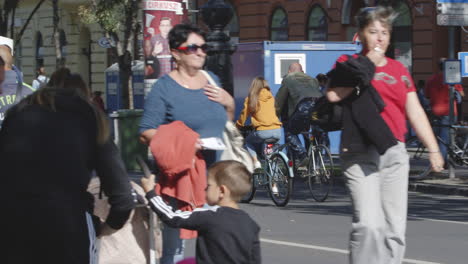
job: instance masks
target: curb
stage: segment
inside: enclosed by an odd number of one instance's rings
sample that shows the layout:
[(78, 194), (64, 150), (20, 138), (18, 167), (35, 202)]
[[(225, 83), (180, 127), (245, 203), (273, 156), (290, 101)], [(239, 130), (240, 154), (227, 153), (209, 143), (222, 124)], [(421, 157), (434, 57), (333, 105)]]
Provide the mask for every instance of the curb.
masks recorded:
[[(453, 185), (433, 184), (415, 181), (411, 182), (411, 179), (408, 186), (408, 191), (415, 191), (423, 193), (432, 194), (455, 195), (468, 197), (468, 187), (461, 187)], [(344, 186), (345, 182), (344, 177), (336, 175), (338, 176), (333, 179), (333, 184), (337, 186)]]
[(409, 190), (414, 191), (416, 191), (426, 193), (442, 194), (447, 195), (452, 195), (467, 196), (468, 198), (468, 188), (462, 188), (455, 186), (447, 185), (433, 184), (417, 182), (410, 182), (409, 185)]

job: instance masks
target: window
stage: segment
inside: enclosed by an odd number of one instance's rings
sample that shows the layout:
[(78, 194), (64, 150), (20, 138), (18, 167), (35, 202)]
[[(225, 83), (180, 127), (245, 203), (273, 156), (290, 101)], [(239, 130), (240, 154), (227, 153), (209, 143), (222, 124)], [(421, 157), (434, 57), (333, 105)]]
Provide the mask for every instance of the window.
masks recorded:
[(44, 55), (43, 38), (41, 32), (37, 32), (36, 35), (36, 47), (35, 51), (36, 67), (37, 68), (44, 66)]
[(317, 41), (323, 41), (327, 40), (328, 28), (327, 16), (326, 16), (324, 11), (323, 10), (320, 6), (316, 5), (317, 6), (313, 7), (310, 13), (308, 20), (308, 40)]
[(271, 22), (271, 40), (276, 41), (287, 41), (288, 39), (288, 21), (286, 13), (282, 8), (279, 8), (274, 11)]

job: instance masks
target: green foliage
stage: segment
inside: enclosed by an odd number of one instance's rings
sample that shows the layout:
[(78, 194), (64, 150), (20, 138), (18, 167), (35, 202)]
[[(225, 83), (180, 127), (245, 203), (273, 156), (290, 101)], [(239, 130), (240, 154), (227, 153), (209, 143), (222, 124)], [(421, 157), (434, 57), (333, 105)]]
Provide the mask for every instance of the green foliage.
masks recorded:
[(122, 28), (123, 24), (125, 20), (125, 10), (127, 6), (131, 0), (94, 0), (92, 4), (78, 6), (78, 13), (81, 18), (82, 22), (86, 24), (91, 24), (96, 23), (100, 25), (105, 31), (110, 32), (119, 32)]

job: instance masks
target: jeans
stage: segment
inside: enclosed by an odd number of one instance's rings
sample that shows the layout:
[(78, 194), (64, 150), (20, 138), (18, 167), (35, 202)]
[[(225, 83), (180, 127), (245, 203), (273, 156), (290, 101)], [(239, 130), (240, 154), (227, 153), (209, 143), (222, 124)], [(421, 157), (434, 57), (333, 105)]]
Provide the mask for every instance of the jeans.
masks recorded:
[(288, 125), (284, 126), (285, 137), (286, 143), (290, 144), (289, 148), (287, 148), (293, 152), (293, 158), (301, 160), (306, 157), (307, 153), (306, 149), (305, 148), (300, 140), (298, 136), (298, 134), (293, 134), (290, 130)]
[[(176, 228), (172, 228), (165, 224), (163, 224), (162, 234), (162, 238), (163, 246), (162, 255), (160, 261), (161, 264), (174, 264), (184, 259), (185, 240), (180, 238), (180, 229)], [(177, 208), (177, 203), (176, 199), (170, 199), (169, 203), (173, 208)]]
[(252, 157), (257, 157), (257, 153), (262, 150), (261, 149), (262, 143), (263, 143), (265, 139), (274, 138), (278, 140), (280, 139), (281, 135), (281, 128), (277, 128), (279, 129), (263, 130), (258, 130), (251, 133), (246, 137), (246, 148)]
[[(446, 126), (436, 126), (434, 130), (435, 130), (435, 134), (441, 138), (446, 144), (449, 144), (450, 129), (447, 125), (449, 125), (449, 120), (450, 122), (449, 116), (441, 116), (440, 119), (441, 120), (437, 123), (440, 125), (444, 125)], [(444, 158), (445, 162), (447, 162), (447, 149), (446, 145), (438, 141), (439, 148), (441, 152), (442, 157)]]
[(367, 152), (361, 153), (346, 153), (340, 154), (347, 186), (350, 192), (353, 209), (352, 228), (349, 245), (350, 251), (350, 264), (368, 264), (372, 263), (381, 264), (401, 264), (403, 260), (406, 246), (405, 236), (406, 228), (408, 193), (409, 158), (404, 143), (400, 143), (388, 149), (383, 155), (379, 155), (374, 146), (369, 146)]

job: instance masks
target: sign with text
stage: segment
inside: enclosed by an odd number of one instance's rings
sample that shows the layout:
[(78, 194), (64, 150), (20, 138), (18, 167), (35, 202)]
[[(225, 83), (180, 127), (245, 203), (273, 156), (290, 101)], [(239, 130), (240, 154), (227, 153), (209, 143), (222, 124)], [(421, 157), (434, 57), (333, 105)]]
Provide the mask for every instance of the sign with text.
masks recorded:
[(468, 0), (437, 0), (437, 9), (438, 13), (437, 18), (437, 25), (442, 26), (468, 26)]
[(145, 59), (145, 83), (152, 83), (175, 68), (175, 64), (172, 58), (171, 52), (169, 47), (168, 34), (174, 25), (182, 23), (187, 19), (187, 14), (186, 9), (187, 1), (181, 0), (161, 0), (157, 1), (151, 0), (143, 0), (143, 18), (144, 30), (142, 46), (143, 44), (143, 52)]
[(468, 26), (468, 14), (466, 15), (458, 15), (444, 14), (440, 14), (438, 15), (437, 16), (437, 25), (442, 26)]
[(468, 3), (468, 0), (437, 0), (437, 3)]
[(461, 73), (462, 77), (468, 77), (468, 52), (458, 52), (458, 58), (461, 62)]
[(461, 75), (461, 61), (459, 60), (445, 60), (444, 63), (444, 83), (447, 84), (452, 85), (457, 84), (461, 84), (462, 80)]
[(439, 14), (459, 15), (468, 15), (468, 2), (466, 3), (438, 3), (437, 6), (437, 10)]

